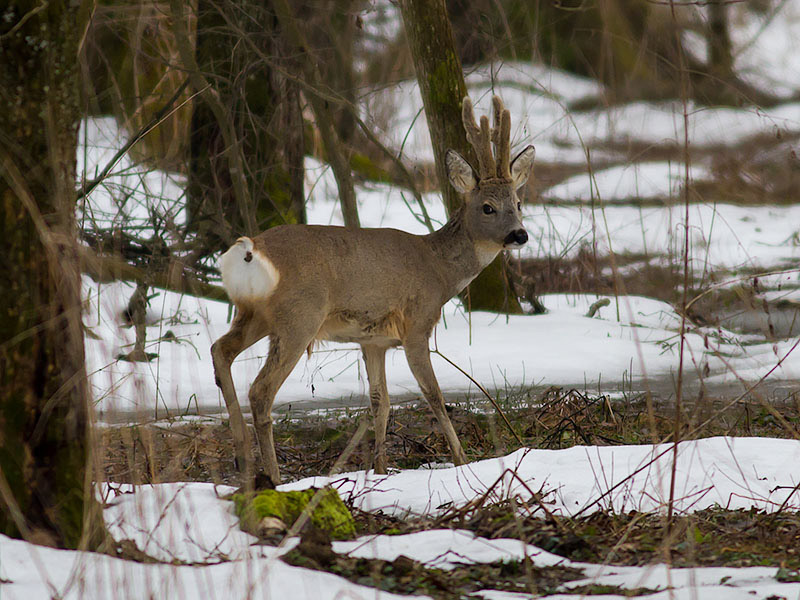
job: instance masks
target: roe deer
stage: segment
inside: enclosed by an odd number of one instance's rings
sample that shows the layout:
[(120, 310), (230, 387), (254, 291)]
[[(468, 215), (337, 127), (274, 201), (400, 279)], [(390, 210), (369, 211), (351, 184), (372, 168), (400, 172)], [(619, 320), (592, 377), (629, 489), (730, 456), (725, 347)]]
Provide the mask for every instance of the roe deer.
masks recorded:
[(211, 347), (216, 378), (229, 411), (239, 469), (250, 463), (248, 434), (236, 396), (230, 370), (232, 361), (239, 353), (267, 335), (271, 339), (266, 363), (250, 387), (249, 398), (264, 471), (276, 484), (281, 482), (273, 438), (271, 410), (276, 393), (305, 351), (317, 340), (360, 343), (368, 377), (375, 438), (374, 472), (386, 474), (385, 438), (390, 407), (385, 374), (385, 354), (388, 348), (402, 345), (410, 368), (434, 414), (457, 466), (467, 461), (449, 417), (430, 361), (428, 341), (444, 304), (463, 289), (504, 249), (521, 247), (529, 238), (521, 222), (521, 206), (516, 191), (527, 181), (535, 152), (530, 145), (510, 162), (510, 115), (498, 97), (493, 97), (494, 127), (490, 129), (486, 115), (476, 124), (470, 99), (464, 98), (462, 115), (468, 141), (475, 149), (480, 167), (477, 173), (459, 153), (449, 149), (445, 158), (449, 180), (457, 191), (465, 195), (464, 203), (441, 229), (427, 235), (415, 235), (393, 229), (349, 229), (333, 226), (285, 225), (272, 228), (254, 237), (241, 237), (220, 259), (224, 287), (238, 309), (230, 330)]

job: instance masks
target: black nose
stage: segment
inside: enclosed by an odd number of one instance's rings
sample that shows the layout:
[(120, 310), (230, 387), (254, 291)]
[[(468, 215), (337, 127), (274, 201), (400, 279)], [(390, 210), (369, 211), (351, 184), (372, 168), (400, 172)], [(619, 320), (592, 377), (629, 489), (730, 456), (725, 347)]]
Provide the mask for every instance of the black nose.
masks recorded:
[(524, 245), (528, 239), (528, 235), (525, 229), (519, 229), (511, 232), (505, 239), (505, 244), (507, 245), (511, 244)]

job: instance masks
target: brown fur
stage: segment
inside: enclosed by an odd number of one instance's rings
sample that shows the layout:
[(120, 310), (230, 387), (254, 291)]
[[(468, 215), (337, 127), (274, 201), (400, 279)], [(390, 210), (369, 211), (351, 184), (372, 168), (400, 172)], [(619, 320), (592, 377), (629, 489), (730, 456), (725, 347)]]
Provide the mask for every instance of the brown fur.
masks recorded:
[[(467, 461), (445, 409), (444, 400), (430, 363), (428, 340), (446, 302), (465, 287), (508, 243), (509, 236), (524, 235), (516, 190), (517, 182), (493, 179), (484, 186), (472, 168), (456, 152), (448, 156), (451, 183), (466, 195), (465, 204), (440, 230), (422, 237), (393, 229), (346, 229), (342, 227), (294, 225), (277, 226), (252, 238), (253, 252), (267, 259), (279, 274), (277, 284), (264, 299), (237, 300), (237, 314), (230, 331), (211, 346), (217, 380), (230, 413), (239, 467), (249, 465), (247, 434), (230, 373), (231, 362), (241, 351), (267, 335), (271, 338), (267, 362), (250, 388), (249, 397), (264, 470), (278, 483), (279, 473), (272, 432), (271, 408), (277, 391), (302, 355), (320, 340), (360, 343), (367, 368), (375, 427), (375, 472), (386, 473), (385, 437), (389, 408), (385, 374), (385, 351), (402, 344), (411, 369), (446, 438), (456, 465)], [(527, 154), (516, 170), (530, 170), (531, 152)]]

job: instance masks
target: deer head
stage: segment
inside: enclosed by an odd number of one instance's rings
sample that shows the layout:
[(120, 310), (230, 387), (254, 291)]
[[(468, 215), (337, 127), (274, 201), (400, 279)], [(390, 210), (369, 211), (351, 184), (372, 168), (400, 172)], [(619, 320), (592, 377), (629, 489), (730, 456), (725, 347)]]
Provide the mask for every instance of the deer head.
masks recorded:
[(529, 145), (510, 162), (510, 114), (498, 96), (493, 96), (494, 127), (490, 128), (488, 118), (482, 115), (479, 126), (476, 122), (471, 101), (467, 96), (463, 101), (462, 118), (468, 140), (474, 149), (478, 159), (478, 172), (459, 153), (451, 149), (446, 153), (446, 166), (449, 179), (456, 190), (465, 196), (465, 219), (477, 243), (487, 243), (507, 249), (519, 248), (527, 241), (528, 236), (521, 222), (521, 203), (517, 191), (527, 182), (535, 154), (534, 146)]
[(369, 394), (375, 425), (374, 469), (386, 473), (386, 430), (389, 411), (385, 366), (386, 349), (402, 345), (411, 368), (458, 465), (466, 462), (466, 456), (446, 411), (443, 397), (430, 361), (429, 339), (445, 302), (465, 287), (504, 248), (518, 248), (527, 241), (516, 190), (527, 181), (534, 153), (531, 145), (509, 162), (510, 116), (498, 98), (494, 98), (495, 126), (490, 130), (486, 116), (476, 125), (469, 98), (464, 100), (463, 120), (467, 135), (479, 158), (478, 172), (459, 154), (449, 150), (446, 162), (450, 181), (465, 197), (464, 206), (440, 229), (422, 237), (394, 229), (351, 229), (330, 226), (284, 225), (274, 227), (253, 238), (241, 238), (220, 259), (223, 283), (238, 310), (230, 331), (215, 342), (211, 349), (217, 382), (229, 411), (237, 460), (247, 473), (250, 459), (249, 435), (233, 384), (231, 362), (242, 350), (268, 335), (270, 339), (269, 353), (263, 369), (250, 388), (249, 398), (264, 471), (277, 483), (280, 479), (272, 429), (271, 411), (275, 395), (300, 358), (319, 340), (361, 344), (370, 388)]

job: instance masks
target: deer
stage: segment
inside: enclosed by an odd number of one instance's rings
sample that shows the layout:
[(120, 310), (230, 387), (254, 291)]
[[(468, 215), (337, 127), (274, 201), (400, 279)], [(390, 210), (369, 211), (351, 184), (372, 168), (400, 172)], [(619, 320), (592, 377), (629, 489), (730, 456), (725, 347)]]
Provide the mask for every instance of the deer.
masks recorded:
[(249, 436), (234, 388), (230, 366), (237, 355), (264, 337), (270, 337), (266, 361), (249, 389), (248, 395), (261, 458), (260, 470), (276, 484), (281, 482), (274, 441), (271, 411), (276, 394), (301, 357), (321, 341), (359, 343), (366, 368), (374, 433), (373, 469), (376, 474), (387, 474), (386, 433), (390, 407), (385, 368), (386, 350), (402, 346), (408, 364), (448, 446), (455, 466), (468, 461), (451, 421), (431, 363), (429, 341), (444, 304), (462, 291), (502, 250), (521, 248), (527, 241), (518, 192), (528, 179), (536, 150), (530, 144), (510, 161), (510, 114), (496, 95), (493, 99), (494, 125), (491, 129), (486, 115), (477, 124), (469, 96), (463, 99), (462, 118), (468, 142), (476, 150), (478, 170), (452, 148), (445, 153), (448, 180), (465, 200), (440, 229), (423, 236), (389, 228), (362, 228), (293, 224), (275, 226), (253, 237), (240, 237), (221, 257), (219, 263), (224, 288), (237, 309), (229, 331), (211, 346), (216, 381), (228, 409), (234, 442), (235, 460), (240, 470), (248, 463)]

